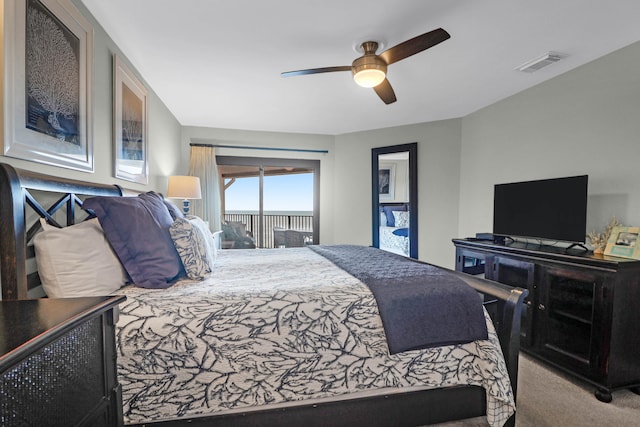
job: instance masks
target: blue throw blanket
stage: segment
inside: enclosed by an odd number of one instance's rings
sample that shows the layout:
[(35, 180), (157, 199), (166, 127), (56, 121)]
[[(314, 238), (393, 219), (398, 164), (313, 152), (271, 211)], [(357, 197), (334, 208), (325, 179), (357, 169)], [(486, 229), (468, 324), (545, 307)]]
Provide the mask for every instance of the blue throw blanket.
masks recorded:
[(408, 237), (409, 228), (400, 228), (395, 230), (392, 233), (395, 235), (403, 237)]
[(392, 354), (408, 350), (442, 346), (488, 339), (485, 319), (480, 295), (463, 281), (443, 269), (370, 247), (347, 245), (308, 247), (330, 260), (339, 267), (356, 277), (368, 286), (376, 299), (385, 331), (390, 352)]

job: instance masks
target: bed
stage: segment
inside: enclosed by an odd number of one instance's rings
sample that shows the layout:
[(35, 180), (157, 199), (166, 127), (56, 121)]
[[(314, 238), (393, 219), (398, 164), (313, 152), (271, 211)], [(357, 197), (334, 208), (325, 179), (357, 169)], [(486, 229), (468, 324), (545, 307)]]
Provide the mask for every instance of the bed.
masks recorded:
[[(426, 268), (468, 284), (484, 296), (488, 339), (483, 340), (389, 353), (383, 325), (375, 299), (361, 279), (336, 266), (337, 260), (309, 248), (222, 251), (216, 260), (214, 274), (202, 281), (184, 280), (166, 289), (144, 289), (128, 285), (117, 292), (128, 297), (122, 305), (117, 337), (119, 380), (123, 387), (124, 423), (131, 425), (334, 425), (357, 426), (422, 425), (486, 415), (493, 425), (515, 424), (514, 407), (516, 391), (520, 312), (526, 292), (402, 258), (416, 269)], [(31, 241), (41, 227), (39, 216), (53, 224), (69, 226), (88, 217), (82, 208), (84, 196), (114, 197), (128, 195), (121, 187), (87, 183), (48, 176), (0, 164), (0, 246), (3, 300), (34, 297), (40, 278), (33, 269)], [(279, 319), (269, 319), (268, 306), (278, 306)], [(292, 354), (292, 345), (299, 345), (307, 351)], [(308, 300), (309, 286), (316, 288)], [(373, 248), (346, 248), (361, 251)]]
[(380, 203), (379, 245), (380, 249), (393, 253), (408, 257), (410, 253), (409, 224), (409, 212), (407, 203)]
[(380, 249), (407, 257), (409, 256), (410, 244), (407, 227), (399, 227), (379, 226), (379, 243)]

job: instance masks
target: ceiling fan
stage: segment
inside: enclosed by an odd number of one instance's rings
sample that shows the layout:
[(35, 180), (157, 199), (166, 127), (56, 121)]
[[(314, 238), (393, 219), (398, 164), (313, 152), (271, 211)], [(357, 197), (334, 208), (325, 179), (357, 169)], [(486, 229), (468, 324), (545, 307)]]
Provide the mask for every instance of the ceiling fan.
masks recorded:
[(367, 41), (361, 44), (364, 55), (353, 61), (352, 66), (339, 66), (290, 71), (281, 73), (282, 78), (299, 75), (344, 71), (351, 71), (357, 84), (364, 87), (372, 87), (385, 104), (390, 104), (396, 101), (396, 97), (394, 91), (386, 77), (387, 66), (432, 47), (450, 38), (449, 32), (439, 28), (405, 41), (377, 55), (378, 43), (374, 41)]

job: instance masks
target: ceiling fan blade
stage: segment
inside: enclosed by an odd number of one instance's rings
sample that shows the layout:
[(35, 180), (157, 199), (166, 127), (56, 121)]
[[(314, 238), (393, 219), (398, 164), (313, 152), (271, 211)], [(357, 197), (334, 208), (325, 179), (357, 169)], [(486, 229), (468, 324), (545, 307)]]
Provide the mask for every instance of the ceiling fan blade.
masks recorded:
[(390, 48), (378, 55), (389, 65), (411, 56), (436, 45), (450, 38), (450, 34), (442, 28), (437, 29), (415, 37)]
[(333, 72), (345, 71), (349, 71), (353, 70), (351, 66), (338, 66), (334, 67), (327, 67), (311, 69), (283, 72), (281, 74), (282, 77), (288, 77), (300, 75), (315, 74)]
[(390, 104), (396, 101), (396, 96), (393, 89), (386, 77), (383, 82), (373, 88), (375, 91), (385, 104)]

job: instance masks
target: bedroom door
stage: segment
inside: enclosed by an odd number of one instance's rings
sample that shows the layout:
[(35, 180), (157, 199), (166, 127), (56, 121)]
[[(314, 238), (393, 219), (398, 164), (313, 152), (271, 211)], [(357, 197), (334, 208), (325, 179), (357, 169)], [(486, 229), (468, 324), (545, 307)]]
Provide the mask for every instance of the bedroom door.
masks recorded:
[(418, 204), (417, 181), (417, 143), (412, 143), (392, 146), (372, 148), (372, 238), (373, 246), (416, 259), (418, 258)]

